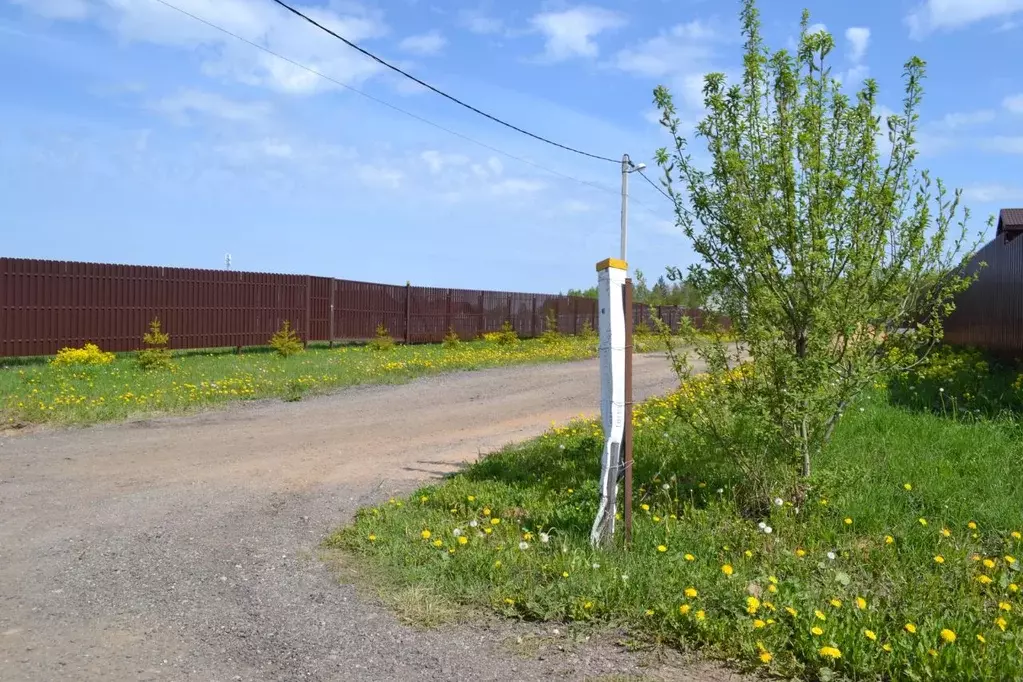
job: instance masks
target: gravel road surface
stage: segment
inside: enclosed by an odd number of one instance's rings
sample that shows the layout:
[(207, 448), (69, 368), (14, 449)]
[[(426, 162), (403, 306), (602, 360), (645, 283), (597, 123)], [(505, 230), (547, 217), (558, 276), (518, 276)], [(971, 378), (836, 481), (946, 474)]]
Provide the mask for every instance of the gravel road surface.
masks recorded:
[[(402, 626), (386, 609), (337, 580), (315, 555), (318, 542), (334, 527), (350, 520), (355, 510), (454, 470), (458, 464), (504, 445), (540, 434), (550, 423), (597, 411), (598, 365), (590, 361), (559, 365), (509, 368), (435, 377), (400, 386), (364, 387), (294, 403), (268, 402), (240, 404), (221, 411), (69, 430), (44, 429), (0, 435), (0, 681), (102, 680), (493, 680), (600, 679), (613, 673), (637, 675), (636, 679), (725, 680), (733, 676), (707, 664), (679, 668), (645, 667), (607, 639), (529, 657), (509, 651), (508, 639), (551, 629), (496, 621), (423, 631)], [(640, 356), (635, 361), (636, 398), (669, 391), (675, 381), (664, 357)]]

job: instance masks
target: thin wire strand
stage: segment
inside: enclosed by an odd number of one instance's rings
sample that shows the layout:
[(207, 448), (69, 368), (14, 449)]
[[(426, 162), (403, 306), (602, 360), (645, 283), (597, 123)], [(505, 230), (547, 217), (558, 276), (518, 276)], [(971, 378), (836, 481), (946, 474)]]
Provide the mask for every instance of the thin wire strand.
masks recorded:
[[(619, 192), (612, 188), (590, 181), (581, 179), (542, 165), (498, 148), (443, 126), (356, 88), (246, 38), (179, 7), (165, 0), (153, 0), (209, 27), (249, 45), (294, 66), (381, 105), (441, 131), (513, 160), (565, 179), (617, 196)], [(654, 210), (641, 201), (629, 195), (630, 200), (644, 208), (653, 215), (660, 217)]]
[(602, 161), (618, 164), (622, 161), (591, 153), (556, 142), (550, 139), (528, 131), (481, 110), (437, 88), (379, 57), (344, 37), (281, 0), (271, 0), (271, 1), (324, 32), (330, 35), (369, 58), (425, 88), (479, 115), (519, 133), (553, 146), (576, 154)]
[(674, 204), (674, 201), (670, 195), (660, 186), (653, 181), (641, 171), (637, 171), (639, 175), (643, 177), (650, 185), (660, 192), (663, 196)]

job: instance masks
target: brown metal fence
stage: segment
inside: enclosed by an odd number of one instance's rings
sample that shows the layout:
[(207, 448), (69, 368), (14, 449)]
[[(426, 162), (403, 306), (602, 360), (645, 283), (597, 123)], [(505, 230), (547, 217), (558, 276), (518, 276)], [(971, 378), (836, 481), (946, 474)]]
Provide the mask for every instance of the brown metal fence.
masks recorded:
[[(65, 347), (94, 342), (107, 351), (137, 351), (150, 320), (158, 316), (175, 349), (262, 346), (287, 319), (305, 341), (365, 340), (373, 337), (378, 324), (383, 324), (394, 337), (409, 343), (438, 342), (452, 329), (464, 340), (499, 329), (507, 320), (524, 339), (542, 334), (549, 314), (553, 316), (560, 332), (573, 334), (597, 325), (597, 302), (593, 299), (552, 295), (386, 285), (310, 276), (0, 258), (0, 356), (50, 355)], [(675, 329), (684, 314), (702, 320), (700, 311), (666, 307), (655, 310), (638, 303), (634, 308), (635, 322), (648, 322), (654, 312)]]
[[(970, 262), (969, 271), (978, 275), (977, 280), (956, 299), (956, 308), (944, 323), (945, 343), (977, 347), (1002, 355), (1018, 355), (1023, 353), (1023, 239), (1017, 238), (1007, 241), (1008, 234), (1000, 234), (976, 252)], [(981, 262), (987, 265), (981, 268)]]

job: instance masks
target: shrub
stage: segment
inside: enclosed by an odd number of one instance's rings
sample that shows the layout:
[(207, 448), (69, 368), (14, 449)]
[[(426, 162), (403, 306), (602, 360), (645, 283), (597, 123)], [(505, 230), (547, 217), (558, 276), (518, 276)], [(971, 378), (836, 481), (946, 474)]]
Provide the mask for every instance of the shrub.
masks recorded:
[(553, 309), (549, 309), (545, 315), (544, 330), (541, 335), (541, 340), (545, 343), (555, 343), (563, 340), (563, 336), (558, 329), (558, 320)]
[(495, 340), (498, 345), (513, 345), (519, 342), (519, 338), (510, 321), (506, 321), (502, 326), (501, 330), (497, 332)]
[(598, 333), (594, 328), (590, 320), (586, 319), (583, 323), (582, 327), (578, 334), (579, 338), (585, 341), (593, 342), (598, 339)]
[(388, 351), (392, 350), (395, 344), (394, 340), (390, 335), (388, 330), (384, 324), (380, 323), (376, 328), (375, 337), (369, 343), (370, 348), (376, 351)]
[(450, 349), (459, 346), (461, 342), (460, 338), (453, 328), (450, 328), (442, 343), (444, 348)]
[(116, 359), (114, 353), (102, 351), (96, 344), (87, 343), (81, 348), (62, 348), (51, 361), (51, 365), (58, 367), (81, 366), (108, 365)]
[(285, 320), (282, 326), (271, 338), (269, 342), (270, 347), (276, 351), (281, 356), (285, 358), (303, 351), (303, 345), (301, 340), (292, 327), (290, 321)]
[(139, 367), (146, 370), (157, 369), (167, 369), (172, 366), (171, 353), (168, 347), (170, 336), (161, 330), (161, 324), (158, 318), (154, 318), (149, 325), (149, 330), (143, 337), (144, 348), (136, 355), (136, 362)]

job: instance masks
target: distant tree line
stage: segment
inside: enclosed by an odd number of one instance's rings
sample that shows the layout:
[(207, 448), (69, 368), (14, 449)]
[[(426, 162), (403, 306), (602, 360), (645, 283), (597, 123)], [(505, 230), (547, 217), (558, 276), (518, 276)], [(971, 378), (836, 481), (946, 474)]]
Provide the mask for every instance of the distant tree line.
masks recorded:
[[(633, 289), (634, 301), (652, 306), (662, 306), (703, 307), (704, 301), (695, 288), (685, 280), (684, 276), (676, 270), (669, 268), (667, 277), (662, 274), (651, 287), (649, 286), (643, 272), (635, 269), (633, 276)], [(586, 289), (569, 289), (566, 295), (593, 298), (598, 298), (597, 286)]]

